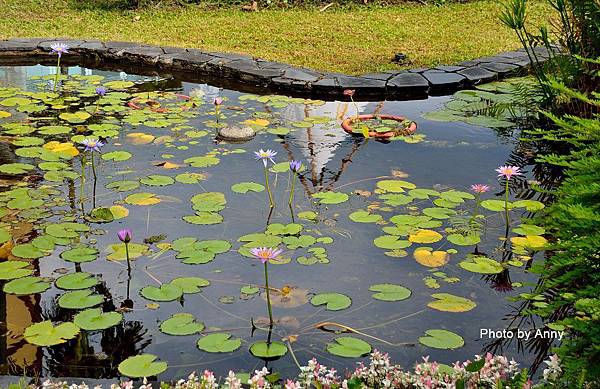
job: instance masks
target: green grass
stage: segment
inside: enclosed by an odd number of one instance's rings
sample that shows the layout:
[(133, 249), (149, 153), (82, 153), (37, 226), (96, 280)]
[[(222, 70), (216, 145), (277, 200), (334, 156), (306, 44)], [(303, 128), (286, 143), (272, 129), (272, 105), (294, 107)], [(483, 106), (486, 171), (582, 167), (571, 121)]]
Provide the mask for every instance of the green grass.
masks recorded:
[[(0, 17), (0, 38), (21, 37), (63, 37), (131, 41), (217, 51), (244, 53), (262, 58), (316, 69), (357, 74), (398, 68), (389, 61), (398, 52), (406, 53), (412, 61), (411, 67), (450, 64), (519, 47), (519, 43), (512, 32), (500, 24), (497, 17), (502, 7), (501, 2), (484, 0), (438, 7), (408, 4), (385, 7), (370, 6), (339, 9), (332, 7), (324, 12), (313, 9), (263, 10), (258, 12), (245, 12), (235, 9), (208, 9), (196, 6), (158, 8), (150, 6), (136, 11), (88, 9), (77, 10), (60, 0), (5, 0)], [(532, 0), (529, 5), (529, 20), (535, 25), (547, 23), (550, 11), (546, 1)]]

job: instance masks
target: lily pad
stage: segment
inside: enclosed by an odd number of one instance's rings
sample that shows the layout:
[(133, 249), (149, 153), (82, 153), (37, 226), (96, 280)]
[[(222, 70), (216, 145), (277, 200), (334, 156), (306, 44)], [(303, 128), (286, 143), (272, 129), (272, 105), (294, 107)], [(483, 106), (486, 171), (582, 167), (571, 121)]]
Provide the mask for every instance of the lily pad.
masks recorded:
[(92, 247), (84, 246), (80, 246), (64, 251), (60, 254), (61, 258), (67, 261), (77, 263), (81, 263), (94, 261), (98, 255), (98, 250)]
[(199, 333), (205, 328), (204, 324), (195, 320), (194, 315), (187, 313), (178, 313), (173, 315), (168, 319), (164, 321), (160, 324), (160, 331), (167, 334), (172, 335), (179, 336), (190, 335), (194, 334)]
[(239, 338), (232, 338), (232, 335), (227, 333), (215, 333), (204, 336), (199, 339), (197, 343), (197, 347), (201, 350), (212, 353), (225, 353), (234, 351), (241, 347), (242, 340)]
[(100, 282), (89, 273), (83, 272), (77, 272), (75, 273), (67, 274), (60, 277), (54, 282), (56, 286), (61, 289), (70, 290), (87, 289), (96, 285)]
[(178, 287), (182, 290), (184, 294), (188, 294), (197, 293), (201, 291), (203, 287), (210, 285), (209, 281), (203, 278), (197, 277), (181, 277), (173, 279), (170, 283)]
[(436, 294), (432, 294), (432, 297), (437, 300), (428, 303), (427, 305), (431, 308), (441, 311), (450, 312), (464, 312), (472, 310), (476, 305), (476, 303), (469, 299), (463, 297), (457, 296), (447, 293), (438, 293)]
[(198, 157), (193, 157), (185, 159), (184, 162), (185, 163), (189, 164), (190, 166), (202, 168), (216, 165), (220, 162), (219, 158), (218, 158), (214, 156), (196, 156)]
[(377, 187), (388, 192), (401, 193), (405, 192), (405, 189), (416, 189), (416, 185), (406, 181), (398, 180), (383, 180), (378, 182), (377, 183)]
[(118, 162), (127, 160), (131, 158), (132, 154), (131, 153), (127, 151), (118, 150), (116, 151), (108, 152), (103, 154), (102, 157), (103, 160), (112, 161)]
[(492, 259), (482, 256), (470, 256), (467, 260), (461, 261), (459, 264), (460, 267), (466, 270), (474, 273), (487, 274), (497, 274), (503, 271), (504, 267), (498, 262)]
[[(115, 261), (127, 260), (127, 255), (126, 248), (124, 243), (109, 245), (108, 249), (110, 253), (106, 256), (108, 260), (117, 260)], [(129, 260), (135, 259), (144, 255), (150, 251), (147, 245), (130, 242), (128, 245), (129, 253)]]
[(326, 304), (326, 309), (331, 311), (335, 311), (342, 310), (348, 308), (352, 304), (352, 300), (347, 296), (343, 294), (337, 293), (321, 293), (312, 297), (310, 301), (312, 305), (317, 306)]
[(413, 253), (415, 260), (419, 263), (424, 266), (431, 267), (438, 267), (442, 266), (447, 263), (449, 259), (449, 254), (445, 251), (431, 251), (431, 249), (423, 248), (418, 248)]
[(26, 277), (20, 278), (10, 281), (4, 285), (3, 289), (5, 293), (13, 294), (18, 295), (26, 295), (40, 293), (50, 288), (51, 284), (40, 277), (28, 276)]
[(447, 208), (437, 207), (433, 207), (431, 208), (426, 208), (422, 210), (423, 214), (431, 217), (437, 219), (447, 219), (457, 214), (455, 210)]
[(123, 375), (134, 378), (149, 377), (158, 375), (166, 371), (168, 366), (166, 362), (157, 362), (156, 359), (159, 358), (155, 355), (149, 354), (143, 354), (127, 358), (118, 365), (118, 371)]
[(327, 344), (327, 351), (331, 354), (343, 357), (352, 358), (357, 358), (362, 357), (370, 353), (372, 350), (371, 346), (366, 342), (360, 339), (353, 337), (347, 336), (342, 337), (334, 338), (334, 343)]
[(447, 240), (452, 243), (456, 245), (463, 246), (469, 246), (477, 244), (481, 241), (480, 236), (477, 234), (461, 235), (463, 234), (451, 234), (447, 236)]
[[(491, 211), (498, 212), (505, 211), (505, 201), (492, 199), (486, 199), (488, 200), (483, 200), (480, 204), (482, 207)], [(513, 204), (510, 202), (508, 202), (508, 207), (509, 211), (510, 209), (514, 208)]]
[(58, 300), (58, 305), (63, 308), (68, 309), (83, 309), (92, 307), (98, 305), (104, 301), (104, 297), (100, 295), (93, 294), (93, 290), (89, 289), (82, 290), (77, 290), (65, 293)]
[(143, 287), (140, 291), (140, 294), (145, 298), (149, 300), (163, 302), (169, 301), (173, 301), (179, 299), (183, 294), (182, 288), (176, 285), (168, 284), (162, 284), (160, 287), (150, 286)]
[(407, 288), (400, 285), (394, 284), (385, 283), (381, 284), (376, 284), (369, 287), (369, 290), (373, 292), (378, 292), (372, 295), (373, 298), (384, 301), (399, 301), (404, 300), (410, 297), (412, 292)]
[(349, 215), (350, 220), (361, 223), (375, 223), (380, 221), (383, 220), (382, 216), (378, 214), (371, 214), (370, 212), (366, 211), (355, 211)]
[(436, 231), (424, 229), (419, 230), (410, 234), (408, 240), (415, 243), (432, 243), (440, 241), (442, 239), (442, 235)]
[(464, 339), (459, 335), (452, 332), (446, 330), (436, 329), (432, 329), (425, 331), (426, 335), (419, 338), (419, 342), (424, 345), (428, 347), (439, 349), (456, 349), (464, 346)]
[(130, 195), (125, 198), (125, 202), (129, 204), (138, 205), (144, 206), (157, 204), (161, 202), (160, 198), (157, 198), (155, 194), (151, 193), (144, 192), (140, 193), (136, 193)]
[(26, 328), (23, 335), (25, 339), (28, 343), (40, 346), (51, 346), (63, 343), (70, 339), (75, 338), (80, 331), (79, 327), (73, 323), (67, 322), (54, 326), (51, 321), (44, 321), (39, 323), (35, 323)]
[(0, 262), (0, 280), (10, 280), (25, 277), (31, 275), (33, 272), (33, 270), (25, 268), (31, 265), (30, 263), (22, 261), (7, 261), (3, 262)]
[(265, 188), (263, 185), (253, 182), (240, 182), (242, 183), (238, 183), (231, 186), (231, 190), (234, 192), (239, 193), (247, 193), (248, 191), (255, 192), (261, 192), (265, 190)]
[(256, 357), (266, 359), (274, 359), (279, 358), (286, 354), (288, 350), (286, 345), (284, 343), (277, 341), (273, 341), (269, 343), (264, 341), (260, 341), (252, 344), (250, 348), (250, 353)]
[(529, 236), (541, 235), (545, 233), (545, 228), (534, 225), (526, 224), (522, 224), (517, 227), (512, 229), (513, 232), (518, 234), (521, 235), (531, 235)]
[(407, 240), (402, 240), (399, 236), (391, 235), (385, 235), (377, 237), (373, 241), (375, 246), (383, 249), (394, 250), (402, 249), (411, 246), (411, 242)]
[(123, 320), (123, 315), (118, 312), (102, 312), (102, 309), (98, 308), (93, 308), (82, 311), (75, 315), (73, 320), (75, 324), (84, 330), (91, 331), (101, 330), (109, 328), (118, 324)]
[(6, 174), (14, 174), (12, 175), (24, 174), (31, 170), (35, 169), (35, 166), (30, 164), (22, 163), (7, 163), (9, 164), (4, 164), (0, 165), (0, 172)]
[(223, 217), (219, 214), (215, 212), (208, 212), (202, 211), (195, 214), (196, 215), (191, 215), (183, 216), (182, 219), (190, 224), (205, 225), (219, 224), (224, 221)]
[(150, 175), (148, 176), (140, 179), (140, 182), (145, 185), (152, 186), (165, 186), (173, 184), (175, 182), (173, 178), (169, 176), (163, 175)]
[(350, 198), (346, 193), (329, 191), (330, 192), (321, 192), (313, 194), (312, 197), (319, 199), (321, 204), (338, 204), (346, 201)]

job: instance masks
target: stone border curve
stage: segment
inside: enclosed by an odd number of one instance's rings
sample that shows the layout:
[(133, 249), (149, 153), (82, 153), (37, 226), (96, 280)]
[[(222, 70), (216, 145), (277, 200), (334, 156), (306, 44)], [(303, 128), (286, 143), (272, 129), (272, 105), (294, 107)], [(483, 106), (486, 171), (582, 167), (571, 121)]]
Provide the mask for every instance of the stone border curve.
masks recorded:
[[(444, 95), (482, 83), (513, 76), (526, 74), (530, 61), (525, 51), (521, 49), (450, 65), (399, 71), (390, 71), (352, 76), (340, 73), (322, 72), (281, 63), (254, 58), (248, 55), (213, 52), (165, 46), (163, 47), (129, 42), (36, 38), (15, 38), (0, 41), (0, 64), (26, 64), (39, 63), (49, 65), (55, 63), (55, 57), (49, 55), (51, 44), (62, 41), (70, 46), (70, 55), (63, 57), (63, 64), (79, 64), (115, 70), (130, 69), (133, 74), (162, 74), (172, 72), (189, 81), (197, 80), (242, 91), (280, 93), (317, 98), (343, 99), (343, 89), (355, 89), (356, 100), (381, 99), (396, 100), (423, 99), (429, 96)], [(544, 47), (535, 48), (538, 59), (546, 60), (550, 55)]]

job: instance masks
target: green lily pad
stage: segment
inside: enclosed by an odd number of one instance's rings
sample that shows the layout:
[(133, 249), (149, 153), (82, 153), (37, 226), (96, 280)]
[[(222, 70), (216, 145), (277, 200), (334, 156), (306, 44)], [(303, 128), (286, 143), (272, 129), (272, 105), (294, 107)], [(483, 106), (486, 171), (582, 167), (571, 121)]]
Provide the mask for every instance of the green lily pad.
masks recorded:
[(544, 208), (546, 206), (542, 202), (534, 200), (518, 200), (514, 202), (513, 201), (512, 205), (517, 208), (524, 208), (528, 211), (533, 212), (538, 211)]
[(199, 211), (195, 215), (191, 215), (183, 216), (182, 219), (187, 222), (191, 224), (204, 225), (209, 225), (222, 223), (224, 219), (221, 215), (215, 212), (211, 212)]
[(83, 309), (92, 307), (102, 303), (104, 301), (104, 297), (100, 295), (93, 294), (93, 290), (89, 289), (84, 289), (82, 290), (77, 290), (68, 292), (62, 295), (58, 300), (58, 305), (63, 308), (68, 309)]
[(426, 189), (420, 188), (418, 189), (413, 189), (408, 192), (409, 195), (414, 198), (421, 199), (429, 199), (431, 195), (432, 196), (439, 196), (440, 194), (438, 191), (430, 189)]
[(545, 228), (534, 225), (526, 224), (522, 224), (517, 227), (512, 229), (513, 232), (524, 236), (536, 236), (543, 235), (545, 232)]
[(456, 245), (463, 246), (469, 246), (477, 244), (481, 241), (480, 236), (477, 234), (461, 235), (463, 234), (451, 234), (447, 236), (447, 240), (452, 243)]
[(173, 184), (175, 182), (173, 178), (169, 176), (163, 175), (150, 175), (148, 176), (140, 179), (140, 182), (145, 185), (152, 186), (165, 186)]
[(247, 193), (248, 191), (257, 192), (261, 192), (265, 190), (265, 188), (263, 185), (253, 182), (240, 182), (242, 183), (238, 183), (231, 186), (231, 190), (234, 192), (239, 193)]
[(164, 302), (169, 301), (173, 301), (179, 299), (183, 294), (182, 288), (176, 285), (168, 284), (163, 284), (159, 287), (151, 286), (147, 286), (141, 289), (140, 292), (141, 296), (149, 300), (156, 301)]
[(439, 207), (434, 207), (432, 208), (425, 208), (422, 210), (423, 214), (431, 217), (437, 219), (447, 219), (451, 217), (452, 216), (456, 215), (457, 212), (452, 209)]
[[(483, 200), (480, 204), (482, 207), (491, 211), (498, 212), (505, 211), (505, 201), (492, 199), (486, 199), (488, 200)], [(509, 210), (513, 208), (514, 208), (514, 206), (510, 201), (508, 204), (508, 208)]]
[(406, 248), (412, 245), (411, 241), (406, 240), (402, 240), (399, 236), (389, 235), (385, 235), (377, 237), (373, 241), (375, 246), (383, 249), (394, 250)]
[(66, 121), (70, 123), (76, 124), (83, 123), (92, 116), (88, 113), (84, 111), (79, 111), (72, 113), (64, 112), (59, 115), (59, 118)]
[(142, 192), (140, 193), (135, 193), (127, 196), (124, 201), (129, 204), (135, 205), (139, 205), (144, 206), (157, 204), (162, 201), (152, 193)]
[(202, 168), (216, 165), (220, 162), (219, 158), (212, 156), (196, 156), (198, 157), (193, 157), (185, 159), (184, 162), (185, 163), (189, 164), (190, 166)]
[(226, 199), (224, 194), (219, 192), (204, 192), (206, 193), (195, 194), (190, 200), (193, 205), (193, 209), (197, 212), (216, 212), (220, 211), (225, 208), (226, 203)]
[(172, 335), (179, 336), (190, 335), (199, 333), (204, 330), (205, 327), (203, 323), (197, 322), (192, 314), (188, 313), (178, 313), (173, 315), (168, 319), (160, 323), (160, 331), (167, 334)]
[(321, 192), (313, 194), (312, 197), (319, 199), (321, 204), (337, 204), (342, 203), (348, 200), (349, 196), (345, 193), (329, 191), (330, 192)]
[(424, 345), (428, 347), (439, 349), (456, 349), (464, 346), (464, 339), (459, 335), (452, 332), (446, 330), (436, 329), (432, 329), (425, 331), (426, 335), (419, 338), (419, 342)]
[(32, 269), (24, 269), (32, 264), (22, 261), (6, 261), (4, 262), (0, 262), (0, 280), (10, 280), (25, 277), (30, 275), (34, 272)]
[(66, 223), (52, 224), (48, 225), (45, 229), (47, 234), (57, 238), (78, 238), (82, 232), (88, 232), (90, 229), (90, 227), (84, 224), (77, 223), (71, 222), (64, 222)]
[(73, 323), (67, 322), (54, 326), (51, 321), (44, 321), (39, 323), (35, 323), (26, 328), (24, 334), (24, 338), (28, 343), (40, 346), (51, 346), (63, 343), (70, 339), (75, 338), (80, 331), (79, 327)]
[(176, 181), (185, 184), (196, 184), (203, 180), (204, 180), (208, 177), (204, 174), (198, 173), (179, 173), (175, 178)]
[(6, 174), (13, 174), (15, 175), (20, 174), (24, 174), (31, 170), (35, 169), (35, 166), (30, 164), (22, 163), (7, 163), (9, 164), (4, 164), (0, 165), (0, 172)]
[(373, 298), (384, 301), (399, 301), (404, 300), (410, 297), (412, 292), (407, 288), (400, 285), (385, 283), (381, 284), (376, 284), (369, 287), (369, 290), (376, 293), (372, 295)]
[(343, 294), (337, 293), (321, 293), (312, 297), (310, 301), (312, 305), (317, 306), (326, 304), (326, 309), (331, 311), (335, 311), (342, 310), (348, 308), (352, 304), (352, 300), (347, 296)]
[(350, 220), (361, 223), (375, 223), (380, 221), (383, 220), (382, 216), (378, 214), (371, 214), (370, 212), (366, 211), (355, 211), (349, 215)]
[(466, 312), (471, 310), (476, 307), (476, 303), (469, 299), (463, 297), (457, 296), (447, 293), (438, 293), (436, 294), (432, 294), (432, 297), (437, 300), (428, 303), (427, 305), (431, 308), (441, 311), (448, 312)]
[(232, 338), (232, 335), (227, 333), (215, 333), (204, 336), (199, 339), (197, 343), (197, 347), (201, 350), (212, 353), (225, 353), (234, 351), (241, 347), (242, 340), (239, 338)]
[(25, 244), (21, 244), (17, 245), (12, 248), (11, 253), (15, 256), (20, 258), (35, 259), (40, 258), (48, 254), (39, 249), (32, 244), (27, 243)]
[(158, 375), (166, 371), (168, 366), (166, 362), (157, 362), (156, 359), (159, 358), (155, 355), (149, 354), (143, 354), (127, 358), (118, 365), (118, 371), (123, 375), (134, 378), (150, 377)]
[(60, 277), (54, 282), (56, 286), (61, 289), (70, 290), (87, 289), (96, 285), (100, 282), (89, 273), (83, 272), (77, 272), (75, 273), (67, 274)]
[(397, 206), (406, 205), (412, 202), (415, 198), (407, 195), (394, 193), (389, 193), (391, 194), (384, 194), (379, 196), (380, 199), (384, 200), (384, 203), (393, 206)]
[(7, 207), (11, 209), (16, 209), (20, 210), (31, 209), (39, 207), (43, 205), (44, 201), (40, 199), (33, 199), (28, 196), (21, 197), (12, 199), (7, 203)]
[(279, 223), (273, 223), (268, 225), (267, 229), (264, 234), (273, 235), (294, 235), (298, 234), (302, 231), (303, 227), (301, 224), (294, 223), (290, 223), (286, 225)]
[(377, 187), (388, 192), (401, 193), (405, 192), (405, 189), (416, 189), (416, 185), (406, 181), (398, 180), (383, 180), (378, 182), (377, 183)]
[(254, 286), (247, 285), (240, 288), (240, 292), (246, 295), (253, 295), (259, 293), (260, 289), (259, 288)]
[(98, 250), (92, 247), (84, 246), (80, 246), (67, 250), (63, 251), (60, 255), (62, 259), (70, 262), (79, 263), (89, 262), (93, 261), (97, 258), (98, 254)]
[(74, 316), (73, 322), (83, 330), (92, 331), (101, 330), (109, 328), (118, 324), (123, 320), (123, 315), (118, 312), (102, 312), (102, 309), (98, 308), (91, 308), (80, 312)]
[(252, 344), (250, 348), (250, 353), (256, 357), (266, 359), (276, 359), (281, 357), (285, 355), (288, 351), (287, 347), (284, 343), (277, 341), (273, 341), (269, 343), (264, 341), (260, 341)]
[(117, 162), (124, 161), (129, 159), (133, 156), (130, 152), (119, 150), (102, 154), (102, 160), (113, 161)]
[(6, 293), (18, 295), (26, 295), (40, 293), (50, 288), (51, 284), (43, 279), (39, 277), (30, 276), (26, 276), (26, 277), (15, 279), (5, 284), (3, 288), (4, 292)]
[(310, 246), (316, 243), (316, 238), (310, 235), (300, 235), (299, 237), (293, 236), (286, 236), (282, 238), (283, 243), (285, 243), (289, 249), (293, 250), (299, 248), (305, 248)]
[(343, 357), (352, 358), (357, 358), (362, 357), (370, 353), (372, 350), (371, 346), (366, 342), (360, 339), (348, 336), (340, 337), (334, 339), (334, 343), (327, 344), (327, 351), (332, 354)]
[(462, 268), (466, 270), (474, 273), (487, 274), (497, 274), (503, 271), (504, 267), (498, 262), (492, 259), (482, 256), (472, 256), (465, 260), (460, 262), (459, 265)]
[[(108, 249), (110, 253), (106, 256), (108, 260), (117, 260), (115, 261), (127, 260), (127, 253), (125, 243), (118, 243), (118, 244), (109, 245)], [(129, 259), (132, 260), (147, 254), (150, 251), (147, 245), (130, 242), (128, 245), (129, 255)]]
[(178, 287), (182, 290), (184, 294), (188, 294), (197, 293), (201, 291), (203, 287), (210, 285), (209, 281), (203, 278), (197, 277), (181, 277), (173, 279), (170, 283)]

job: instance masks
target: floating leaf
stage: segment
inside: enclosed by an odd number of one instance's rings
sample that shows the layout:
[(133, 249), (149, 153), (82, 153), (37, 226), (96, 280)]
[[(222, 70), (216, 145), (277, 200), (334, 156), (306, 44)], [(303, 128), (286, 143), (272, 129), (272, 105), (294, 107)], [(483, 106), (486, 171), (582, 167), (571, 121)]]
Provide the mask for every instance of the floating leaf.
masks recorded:
[(393, 206), (399, 206), (408, 204), (414, 200), (414, 197), (405, 195), (403, 194), (397, 194), (393, 193), (395, 194), (384, 194), (378, 197), (383, 200), (384, 200), (385, 204), (387, 204)]
[(535, 250), (539, 250), (544, 248), (547, 244), (547, 240), (543, 236), (533, 235), (525, 235), (527, 236), (514, 237), (510, 238), (511, 243), (516, 246), (518, 246), (529, 249)]
[(59, 113), (59, 118), (66, 121), (70, 123), (76, 124), (83, 123), (92, 116), (88, 113), (84, 111), (79, 111), (72, 113), (64, 112), (60, 114)]
[(224, 194), (219, 192), (204, 192), (206, 193), (195, 194), (190, 200), (193, 205), (193, 209), (198, 212), (217, 212), (225, 208), (226, 203), (226, 199)]
[(76, 247), (62, 252), (60, 256), (63, 259), (67, 261), (77, 263), (81, 263), (93, 261), (97, 258), (98, 252), (95, 248), (86, 246), (79, 246), (81, 247)]
[(487, 274), (497, 274), (503, 271), (504, 267), (498, 262), (492, 259), (482, 256), (470, 256), (468, 259), (460, 262), (459, 266), (466, 270), (474, 273)]
[(198, 212), (194, 215), (187, 216), (183, 216), (182, 219), (187, 222), (191, 224), (205, 225), (218, 224), (223, 222), (223, 217), (219, 214), (215, 212), (206, 212)]
[(427, 305), (431, 308), (441, 311), (450, 312), (464, 312), (472, 310), (477, 305), (471, 300), (463, 297), (457, 296), (447, 293), (439, 293), (431, 295), (436, 300), (428, 303)]
[(542, 202), (534, 200), (518, 200), (512, 203), (513, 207), (521, 208), (525, 208), (527, 211), (534, 212), (542, 209), (546, 206)]
[(375, 246), (383, 249), (394, 250), (401, 249), (409, 247), (412, 243), (409, 241), (400, 239), (398, 236), (390, 235), (385, 235), (377, 237), (373, 241)]
[(215, 333), (204, 336), (199, 339), (197, 343), (197, 347), (201, 350), (212, 353), (232, 352), (238, 349), (241, 345), (242, 341), (238, 338), (232, 338), (232, 335), (227, 333)]
[(173, 301), (179, 299), (183, 294), (183, 290), (178, 286), (170, 284), (162, 284), (160, 287), (150, 286), (145, 287), (140, 290), (140, 294), (145, 298), (149, 300), (164, 302), (169, 301)]
[(89, 308), (98, 305), (104, 301), (104, 297), (101, 295), (95, 295), (91, 289), (85, 289), (83, 290), (77, 290), (65, 293), (58, 300), (58, 305), (63, 308), (70, 309), (80, 309)]
[(430, 189), (424, 189), (418, 188), (420, 189), (413, 189), (409, 191), (409, 195), (414, 198), (421, 199), (429, 199), (431, 195), (432, 196), (439, 196), (440, 194), (438, 191)]
[(34, 270), (24, 269), (32, 264), (22, 261), (6, 261), (4, 262), (0, 262), (0, 280), (8, 280), (20, 278), (28, 276), (32, 274)]
[(456, 245), (463, 246), (469, 246), (477, 244), (481, 241), (480, 236), (477, 234), (474, 233), (466, 235), (458, 234), (451, 234), (447, 236), (447, 240), (452, 243)]
[(331, 354), (343, 357), (353, 358), (357, 358), (362, 357), (370, 353), (372, 350), (371, 346), (366, 342), (360, 339), (348, 336), (340, 337), (334, 339), (334, 343), (327, 343), (327, 351)]
[(103, 84), (107, 88), (118, 90), (126, 89), (131, 87), (135, 85), (134, 83), (130, 81), (120, 80), (116, 80), (114, 81), (110, 81)]
[[(116, 260), (118, 261), (127, 259), (127, 255), (126, 248), (124, 243), (119, 243), (117, 244), (109, 245), (108, 250), (110, 252), (107, 256), (107, 260)], [(149, 250), (148, 246), (141, 244), (130, 242), (128, 245), (129, 255), (129, 259), (131, 260), (147, 254)]]
[(55, 283), (58, 288), (68, 290), (87, 289), (96, 285), (100, 282), (89, 273), (83, 272), (77, 272), (75, 273), (67, 274), (58, 278)]
[(406, 181), (398, 180), (383, 180), (378, 182), (377, 183), (377, 187), (388, 192), (401, 193), (405, 192), (405, 189), (416, 189), (416, 185)]
[(25, 244), (20, 244), (13, 247), (11, 251), (12, 255), (20, 258), (35, 259), (40, 258), (48, 254), (39, 249), (32, 244), (27, 243)]
[(268, 225), (267, 229), (264, 234), (273, 235), (294, 235), (298, 234), (302, 231), (303, 227), (301, 224), (294, 223), (290, 223), (286, 225), (279, 223), (273, 223)]
[(186, 294), (197, 293), (201, 291), (201, 288), (210, 285), (209, 281), (203, 278), (197, 277), (179, 277), (181, 278), (176, 278), (171, 281), (171, 284), (176, 286), (180, 288)]
[(178, 313), (173, 315), (168, 319), (164, 321), (160, 324), (160, 331), (167, 334), (172, 335), (179, 336), (190, 335), (194, 334), (199, 333), (204, 330), (205, 327), (203, 323), (197, 322), (193, 315), (189, 313)]
[(361, 223), (375, 223), (380, 221), (383, 219), (381, 215), (376, 214), (372, 214), (367, 211), (355, 211), (349, 215), (350, 220)]
[(143, 192), (141, 193), (137, 193), (129, 195), (125, 198), (125, 202), (129, 204), (145, 206), (148, 205), (152, 205), (160, 203), (162, 201), (154, 195), (156, 194)]
[(534, 225), (526, 224), (522, 224), (517, 227), (512, 229), (512, 231), (520, 235), (531, 235), (529, 236), (541, 235), (545, 233), (545, 228)]
[(436, 329), (432, 329), (425, 331), (426, 336), (419, 337), (419, 342), (424, 345), (428, 347), (439, 349), (455, 349), (464, 346), (464, 339), (460, 336), (452, 332), (446, 330)]
[(71, 222), (64, 222), (66, 223), (55, 224), (51, 224), (46, 226), (45, 230), (47, 234), (57, 238), (78, 238), (82, 232), (86, 232), (90, 230), (90, 227), (84, 224), (77, 223)]
[(5, 284), (3, 288), (4, 292), (6, 293), (18, 295), (26, 295), (40, 293), (50, 288), (51, 284), (43, 279), (39, 277), (30, 276), (26, 276), (26, 277), (15, 279)]
[(116, 325), (122, 321), (123, 315), (118, 312), (109, 312), (103, 313), (101, 308), (94, 308), (90, 309), (87, 309), (75, 315), (73, 320), (75, 324), (84, 330), (91, 331), (101, 330), (109, 328)]
[(426, 208), (422, 210), (423, 214), (431, 217), (437, 219), (447, 219), (451, 217), (452, 216), (456, 215), (457, 212), (452, 209), (444, 208), (440, 207), (437, 207), (433, 208)]
[(1, 173), (18, 175), (16, 174), (24, 174), (31, 170), (35, 168), (35, 166), (30, 164), (22, 163), (7, 163), (9, 164), (4, 164), (0, 165), (0, 171)]
[(112, 161), (118, 162), (123, 161), (130, 159), (133, 155), (129, 152), (125, 151), (113, 151), (106, 153), (102, 154), (102, 158), (103, 160)]
[(165, 186), (173, 184), (175, 182), (173, 178), (169, 176), (161, 175), (150, 175), (148, 176), (140, 179), (140, 182), (145, 185), (152, 186)]
[(373, 292), (378, 292), (372, 295), (373, 298), (384, 301), (400, 301), (409, 298), (412, 292), (407, 288), (400, 285), (385, 283), (381, 284), (376, 284), (369, 287), (369, 290)]
[(260, 289), (259, 288), (254, 286), (247, 285), (242, 287), (241, 286), (240, 292), (247, 295), (253, 295), (259, 293)]
[(422, 265), (429, 267), (438, 267), (442, 266), (448, 262), (449, 256), (447, 252), (443, 251), (431, 251), (431, 249), (423, 248), (418, 248), (413, 253), (415, 260)]
[[(483, 200), (480, 204), (483, 208), (496, 212), (505, 211), (505, 201), (492, 199), (487, 199), (489, 200)], [(508, 204), (508, 208), (511, 209), (515, 207), (513, 205), (510, 201)]]
[(23, 335), (25, 339), (28, 343), (40, 346), (51, 346), (64, 343), (68, 340), (74, 338), (80, 331), (79, 327), (73, 323), (67, 322), (54, 326), (51, 321), (44, 321), (39, 323), (35, 323), (26, 328)]
[(198, 157), (193, 157), (185, 159), (184, 162), (194, 167), (198, 167), (200, 168), (212, 166), (219, 164), (220, 161), (218, 157), (212, 156), (196, 156)]
[(253, 182), (240, 182), (242, 183), (238, 183), (231, 186), (231, 190), (237, 193), (247, 193), (248, 191), (257, 192), (261, 192), (265, 190), (265, 188), (263, 185)]
[(326, 309), (332, 311), (342, 310), (347, 308), (351, 305), (352, 301), (349, 297), (343, 294), (337, 293), (321, 293), (312, 297), (310, 301), (312, 305), (317, 306), (321, 305), (326, 304)]
[(287, 353), (287, 347), (284, 343), (277, 341), (272, 341), (268, 343), (264, 341), (260, 341), (252, 344), (250, 348), (250, 353), (256, 357), (266, 359), (275, 359), (281, 357)]
[(167, 362), (156, 362), (157, 356), (150, 354), (143, 354), (127, 358), (118, 365), (118, 371), (123, 375), (134, 378), (138, 378), (155, 376), (167, 370)]
[(181, 173), (176, 176), (175, 179), (178, 182), (186, 184), (196, 184), (203, 180), (204, 180), (208, 177), (204, 174), (200, 173)]
[(325, 204), (337, 204), (342, 203), (348, 200), (349, 196), (345, 193), (329, 191), (330, 192), (322, 192), (313, 194), (312, 197), (320, 199), (320, 203)]
[(442, 235), (437, 232), (432, 230), (427, 230), (422, 229), (410, 234), (408, 240), (415, 243), (432, 243), (437, 242), (442, 239)]

